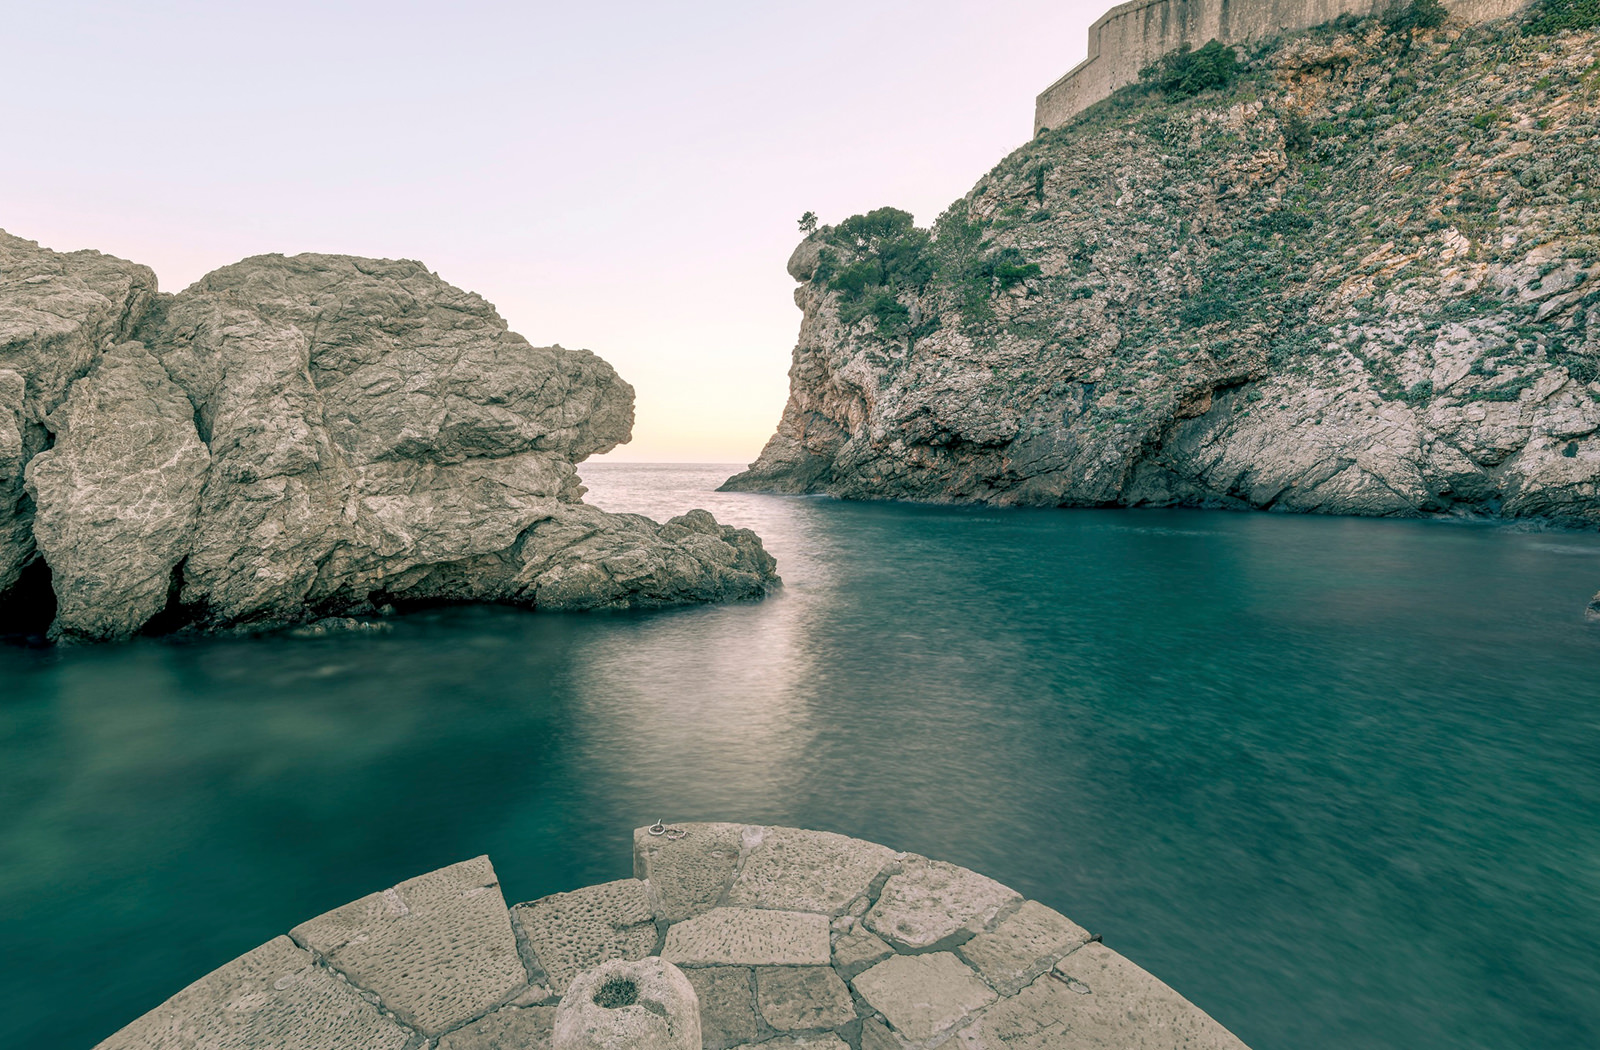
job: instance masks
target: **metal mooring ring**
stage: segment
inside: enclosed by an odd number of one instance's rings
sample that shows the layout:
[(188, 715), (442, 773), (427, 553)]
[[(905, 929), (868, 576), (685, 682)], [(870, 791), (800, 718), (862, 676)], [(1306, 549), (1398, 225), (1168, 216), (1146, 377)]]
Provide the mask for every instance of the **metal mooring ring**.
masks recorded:
[(666, 833), (667, 829), (663, 823), (658, 819), (655, 823), (647, 829), (648, 833), (652, 836), (660, 836)]

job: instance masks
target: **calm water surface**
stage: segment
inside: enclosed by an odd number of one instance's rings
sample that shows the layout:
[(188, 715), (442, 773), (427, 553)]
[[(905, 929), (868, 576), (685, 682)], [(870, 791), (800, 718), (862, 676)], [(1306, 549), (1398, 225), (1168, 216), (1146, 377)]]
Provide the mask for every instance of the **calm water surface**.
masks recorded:
[(512, 901), (629, 875), (629, 828), (658, 818), (771, 822), (837, 830), (974, 867), (1064, 911), (1211, 1012), (1258, 1050), (1585, 1048), (1600, 1046), (1600, 633), (1580, 612), (1600, 582), (1600, 536), (1459, 525), (1177, 511), (1005, 511), (877, 505), (710, 493), (735, 467), (585, 467), (598, 505), (665, 516), (699, 505), (765, 536), (788, 586), (767, 602), (643, 615), (538, 615), (500, 608), (454, 608), (404, 616), (384, 638), (160, 642), (56, 651), (0, 650), (0, 1014), (10, 1047), (84, 1049), (206, 971), (316, 913), (435, 867), (488, 852)]

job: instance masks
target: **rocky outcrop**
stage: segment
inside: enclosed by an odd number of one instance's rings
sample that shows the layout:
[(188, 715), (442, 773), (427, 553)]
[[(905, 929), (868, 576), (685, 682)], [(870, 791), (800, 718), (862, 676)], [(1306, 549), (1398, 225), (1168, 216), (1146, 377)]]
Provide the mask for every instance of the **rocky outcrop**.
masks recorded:
[(54, 253), (0, 231), (0, 595), (12, 588), (35, 555), (32, 533), (33, 505), (24, 488), (24, 467), (53, 441), (47, 418), (65, 400), (71, 381), (85, 374), (105, 349), (128, 338), (157, 293), (156, 277), (148, 268), (94, 252)]
[(1190, 505), (1390, 516), (1457, 514), (1527, 518), (1587, 528), (1600, 524), (1600, 110), (1593, 103), (1600, 34), (1589, 30), (1552, 36), (1458, 26), (1402, 33), (1377, 20), (1337, 23), (1257, 48), (1232, 86), (1178, 99), (1151, 85), (1130, 88), (1012, 154), (926, 231), (888, 209), (818, 230), (790, 259), (803, 316), (783, 419), (757, 462), (727, 488), (877, 498), (1062, 506)]
[(448, 285), (418, 263), (317, 255), (256, 257), (214, 272), (176, 296), (158, 296), (149, 270), (93, 253), (60, 254), (5, 236), (0, 243), (0, 494), (0, 591), (13, 587), (36, 556), (47, 564), (56, 601), (54, 637), (94, 639), (124, 637), (159, 619), (164, 627), (267, 627), (356, 614), (401, 601), (489, 600), (566, 610), (755, 597), (776, 581), (773, 562), (754, 535), (695, 511), (664, 526), (635, 515), (610, 515), (583, 504), (575, 464), (629, 439), (633, 390), (591, 352), (529, 346), (479, 297)]
[(127, 342), (108, 350), (74, 386), (65, 404), (49, 418), (56, 430), (54, 446), (32, 458), (26, 469), (27, 491), (37, 507), (32, 534), (49, 567), (58, 601), (58, 630), (93, 639), (131, 634), (167, 607), (173, 571), (190, 549), (211, 457), (196, 432), (192, 405), (142, 343)]

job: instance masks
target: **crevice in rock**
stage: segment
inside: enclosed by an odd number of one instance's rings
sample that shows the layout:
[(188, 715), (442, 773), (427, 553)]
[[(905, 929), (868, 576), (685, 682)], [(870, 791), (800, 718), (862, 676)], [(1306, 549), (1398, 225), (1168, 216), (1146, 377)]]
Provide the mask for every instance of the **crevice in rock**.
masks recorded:
[(40, 647), (50, 644), (47, 633), (57, 614), (57, 602), (50, 569), (43, 557), (37, 557), (22, 572), (16, 583), (0, 597), (0, 643)]
[(146, 636), (154, 636), (171, 634), (205, 620), (209, 612), (206, 602), (187, 603), (182, 602), (183, 577), (187, 558), (179, 560), (172, 570), (167, 599), (164, 608), (144, 624), (139, 633)]

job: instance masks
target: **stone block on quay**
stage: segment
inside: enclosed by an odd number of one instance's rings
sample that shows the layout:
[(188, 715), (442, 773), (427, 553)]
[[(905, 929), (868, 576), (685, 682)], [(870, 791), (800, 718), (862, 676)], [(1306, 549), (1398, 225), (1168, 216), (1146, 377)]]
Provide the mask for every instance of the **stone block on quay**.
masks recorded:
[(906, 1042), (897, 1036), (877, 1017), (871, 1017), (864, 1021), (861, 1032), (861, 1050), (906, 1050)]
[(1098, 942), (1076, 950), (1014, 997), (1001, 1001), (957, 1034), (961, 1050), (1246, 1050), (1245, 1046), (1223, 1027), (1157, 979)]
[(1014, 995), (1063, 956), (1088, 942), (1090, 936), (1088, 932), (1059, 913), (1034, 901), (1026, 901), (1018, 911), (1003, 921), (993, 932), (981, 934), (957, 948), (958, 954), (977, 970), (1002, 996)]
[(669, 961), (688, 966), (739, 965), (828, 965), (830, 953), (828, 918), (818, 914), (724, 907), (702, 914), (669, 927), (662, 956)]
[(634, 879), (626, 879), (553, 895), (514, 907), (511, 918), (531, 946), (556, 992), (563, 992), (578, 974), (611, 959), (641, 960), (654, 952), (658, 937), (646, 884)]
[(794, 1031), (837, 1028), (856, 1019), (856, 1013), (848, 988), (830, 966), (809, 967), (760, 967), (756, 969), (757, 1002), (762, 1016), (773, 1029), (780, 1031)]
[(702, 1050), (702, 1037), (696, 992), (681, 970), (657, 957), (640, 960), (610, 960), (575, 977), (556, 1010), (551, 1044), (554, 1050)]
[[(1051, 1048), (1141, 1050), (1248, 1050), (1243, 1043), (1223, 1026), (1157, 978), (1101, 943), (1090, 943), (1070, 954), (1011, 1002), (1019, 1003), (1038, 988), (1041, 1013), (1047, 998), (1060, 1006), (1056, 1013), (1066, 1021), (1073, 1036), (1064, 1043), (1058, 1033), (1027, 1045)], [(1016, 1048), (1015, 1040), (1003, 1040), (1006, 1050)], [(1000, 1050), (1000, 1042), (989, 1042), (989, 1050)], [(1010, 1002), (990, 1013), (1002, 1011)]]
[(212, 972), (98, 1045), (95, 1050), (256, 1050), (342, 1050), (355, 1046), (365, 1050), (412, 1050), (414, 1034), (391, 1020), (336, 975), (316, 965), (312, 955), (282, 935)]
[[(782, 1036), (759, 1044), (759, 1050), (849, 1050), (848, 1045), (838, 1035), (831, 1033), (817, 1033), (819, 1034)], [(756, 1043), (734, 1049), (737, 1050), (758, 1050)]]
[(970, 870), (943, 862), (917, 859), (887, 881), (878, 900), (863, 920), (870, 930), (900, 950), (919, 951), (951, 947), (985, 930), (1003, 909), (1021, 902), (1021, 896), (1004, 885)]
[(722, 823), (697, 823), (676, 825), (687, 834), (677, 839), (649, 835), (645, 827), (634, 831), (635, 877), (648, 881), (657, 918), (671, 923), (708, 911), (718, 905), (737, 867), (742, 845), (743, 825)]
[(866, 893), (885, 867), (895, 860), (896, 854), (884, 846), (832, 833), (770, 826), (746, 835), (747, 852), (743, 866), (728, 893), (729, 904), (794, 911), (815, 911), (834, 916), (842, 914), (854, 900)]
[(703, 1050), (724, 1050), (754, 1041), (760, 1033), (755, 1013), (752, 970), (743, 967), (684, 968), (684, 973), (696, 991), (699, 1003)]
[(386, 1008), (430, 1036), (482, 1015), (528, 984), (499, 884), (487, 857), (479, 857), (406, 881), (393, 888), (363, 898), (293, 928), (291, 937), (316, 952), (359, 987), (376, 994)]
[(549, 1050), (555, 1010), (554, 1006), (535, 1006), (523, 1008), (506, 1007), (440, 1038), (435, 1045), (437, 1050)]
[(854, 988), (870, 1006), (884, 1016), (895, 1031), (910, 1042), (924, 1042), (952, 1028), (974, 1012), (995, 1001), (997, 994), (951, 952), (938, 952), (924, 955), (891, 957), (856, 977), (852, 982)]
[(832, 950), (832, 966), (847, 981), (895, 953), (885, 942), (858, 923), (851, 928), (839, 934), (834, 942)]

